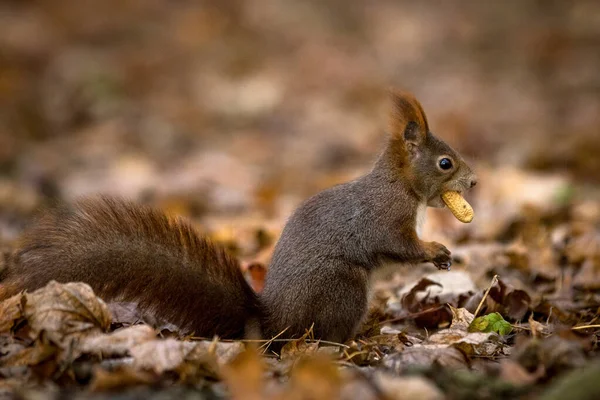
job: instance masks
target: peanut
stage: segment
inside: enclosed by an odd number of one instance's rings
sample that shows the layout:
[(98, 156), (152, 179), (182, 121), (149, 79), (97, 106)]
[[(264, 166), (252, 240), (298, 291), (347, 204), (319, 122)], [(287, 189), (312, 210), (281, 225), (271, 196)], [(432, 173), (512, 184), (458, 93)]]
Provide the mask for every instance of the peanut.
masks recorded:
[(460, 221), (464, 223), (468, 223), (472, 221), (474, 214), (473, 210), (469, 203), (461, 196), (461, 194), (455, 191), (449, 191), (442, 194), (442, 198), (444, 202), (448, 207), (455, 217)]

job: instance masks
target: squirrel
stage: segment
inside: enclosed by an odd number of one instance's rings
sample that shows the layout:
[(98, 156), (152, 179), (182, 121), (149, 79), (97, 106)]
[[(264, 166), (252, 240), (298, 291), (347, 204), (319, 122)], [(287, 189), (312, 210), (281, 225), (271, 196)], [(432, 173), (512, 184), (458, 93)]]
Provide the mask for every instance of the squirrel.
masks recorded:
[(444, 207), (442, 193), (449, 191), (461, 193), (476, 185), (476, 176), (458, 153), (431, 133), (423, 108), (412, 94), (400, 91), (391, 91), (392, 106), (387, 143), (371, 171), (358, 179), (324, 190), (304, 202), (288, 220), (274, 251), (262, 293), (255, 293), (245, 279), (238, 262), (222, 248), (196, 232), (191, 224), (180, 218), (169, 217), (158, 210), (116, 198), (104, 197), (83, 199), (71, 205), (58, 206), (44, 213), (34, 225), (22, 235), (15, 250), (5, 258), (5, 267), (0, 276), (0, 301), (24, 290), (35, 290), (54, 280), (60, 282), (81, 281), (87, 283), (103, 300), (137, 302), (139, 308), (153, 313), (185, 330), (204, 337), (241, 338), (257, 327), (262, 337), (300, 338), (311, 326), (315, 338), (342, 343), (354, 337), (367, 311), (370, 276), (374, 270), (389, 261), (410, 264), (430, 262), (440, 269), (449, 269), (452, 261), (450, 252), (442, 243), (422, 241), (417, 232), (427, 206)]

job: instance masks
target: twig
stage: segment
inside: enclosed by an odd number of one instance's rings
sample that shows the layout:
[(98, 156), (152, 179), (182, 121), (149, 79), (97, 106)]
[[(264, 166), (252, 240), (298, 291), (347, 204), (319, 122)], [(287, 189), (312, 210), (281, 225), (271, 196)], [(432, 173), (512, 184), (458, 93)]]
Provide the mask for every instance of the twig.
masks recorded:
[(262, 345), (258, 348), (261, 350), (270, 346), (270, 345), (276, 338), (280, 336), (287, 331), (288, 327), (287, 327), (270, 339), (268, 340)]
[(592, 325), (585, 325), (573, 327), (572, 326), (571, 330), (579, 330), (591, 328), (600, 328), (600, 324), (594, 324)]
[(364, 354), (368, 354), (369, 352), (365, 350), (361, 350), (363, 351), (357, 351), (348, 355), (347, 351), (344, 351), (344, 355), (347, 357), (342, 361), (349, 361), (353, 358), (358, 355)]
[(511, 328), (512, 327), (516, 329), (525, 330), (530, 331), (532, 329), (530, 328), (519, 325), (511, 324)]
[(483, 305), (483, 304), (487, 297), (492, 287), (497, 283), (498, 279), (498, 275), (494, 275), (490, 284), (479, 304), (474, 314), (474, 318), (476, 318)]
[[(287, 342), (291, 342), (299, 339), (277, 339), (284, 331), (282, 332), (271, 339), (219, 339), (220, 342), (225, 342), (229, 343), (236, 342), (248, 343)], [(308, 339), (308, 338), (304, 340), (308, 343), (321, 343), (329, 345), (337, 346), (349, 349), (350, 346), (340, 343), (336, 342), (317, 339)], [(192, 337), (189, 339), (196, 340), (213, 340), (205, 337)]]

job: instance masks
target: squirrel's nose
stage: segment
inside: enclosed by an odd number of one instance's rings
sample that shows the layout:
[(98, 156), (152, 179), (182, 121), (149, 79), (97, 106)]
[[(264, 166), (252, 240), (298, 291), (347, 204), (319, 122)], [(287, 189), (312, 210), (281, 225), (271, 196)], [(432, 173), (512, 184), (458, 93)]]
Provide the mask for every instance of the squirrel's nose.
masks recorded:
[(477, 178), (473, 178), (471, 181), (470, 186), (471, 188), (475, 186), (476, 186), (477, 182)]

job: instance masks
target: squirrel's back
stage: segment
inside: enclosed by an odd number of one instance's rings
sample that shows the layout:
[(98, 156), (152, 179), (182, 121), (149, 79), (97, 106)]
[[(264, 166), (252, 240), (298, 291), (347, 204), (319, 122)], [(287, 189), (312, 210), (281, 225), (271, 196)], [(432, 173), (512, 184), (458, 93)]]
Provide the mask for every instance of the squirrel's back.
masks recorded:
[(21, 239), (16, 251), (8, 257), (0, 286), (0, 300), (24, 290), (34, 290), (53, 280), (61, 282), (80, 281), (88, 283), (100, 297), (106, 300), (136, 302), (140, 310), (151, 312), (159, 317), (199, 336), (242, 337), (249, 322), (260, 319), (260, 306), (258, 298), (246, 281), (235, 259), (196, 232), (190, 224), (179, 218), (172, 218), (155, 209), (112, 198), (84, 199), (70, 206), (61, 206), (44, 213), (39, 220)]

